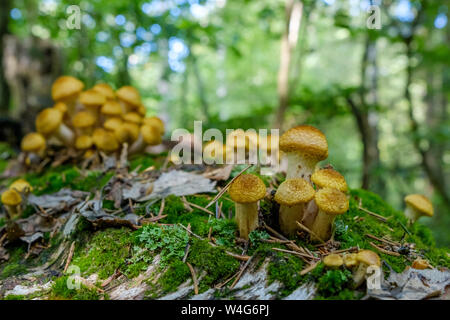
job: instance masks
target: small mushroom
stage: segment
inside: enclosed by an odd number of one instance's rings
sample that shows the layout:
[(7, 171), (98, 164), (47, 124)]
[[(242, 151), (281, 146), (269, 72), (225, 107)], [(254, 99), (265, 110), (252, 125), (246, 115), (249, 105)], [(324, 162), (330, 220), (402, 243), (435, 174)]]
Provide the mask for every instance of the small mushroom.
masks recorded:
[(240, 237), (244, 239), (248, 240), (250, 232), (254, 230), (258, 227), (258, 201), (264, 197), (266, 193), (266, 188), (262, 180), (256, 176), (251, 174), (243, 174), (233, 181), (229, 189), (229, 194), (231, 198), (235, 203), (236, 220), (238, 225)]
[(157, 145), (161, 143), (161, 137), (159, 129), (157, 127), (149, 125), (143, 125), (140, 129), (140, 133), (137, 140), (132, 144), (129, 150), (129, 154), (134, 154), (140, 152), (144, 150), (146, 146), (153, 146)]
[(121, 117), (123, 113), (121, 105), (116, 101), (114, 100), (108, 100), (101, 108), (100, 110), (101, 116), (106, 122), (108, 119)]
[(116, 92), (117, 97), (122, 105), (124, 113), (127, 113), (136, 109), (141, 105), (141, 98), (139, 92), (134, 88), (130, 86), (124, 86), (119, 89)]
[(350, 269), (358, 265), (357, 256), (357, 254), (355, 253), (345, 253), (343, 256), (344, 266)]
[(418, 220), (422, 216), (426, 216), (431, 217), (434, 215), (434, 211), (433, 206), (430, 200), (426, 197), (420, 194), (412, 194), (405, 197), (406, 208), (404, 213), (407, 218), (411, 224)]
[(287, 130), (280, 138), (279, 144), (280, 150), (286, 153), (288, 164), (286, 178), (303, 178), (310, 182), (311, 173), (313, 173), (318, 162), (322, 161), (328, 157), (328, 145), (325, 135), (317, 128), (307, 125), (301, 125)]
[(276, 202), (280, 204), (279, 219), (280, 230), (286, 235), (291, 236), (295, 236), (296, 232), (299, 228), (296, 222), (301, 222), (303, 217), (305, 206), (314, 196), (315, 192), (312, 186), (305, 180), (301, 178), (294, 178), (290, 179), (287, 179), (279, 185), (274, 198)]
[(103, 123), (103, 127), (107, 130), (114, 132), (116, 130), (123, 124), (123, 122), (122, 118), (116, 117), (110, 117)]
[(412, 264), (411, 267), (418, 270), (431, 269), (433, 268), (431, 264), (425, 259), (419, 257), (415, 259)]
[(93, 141), (98, 150), (102, 151), (106, 153), (111, 153), (117, 151), (119, 148), (119, 144), (114, 134), (102, 128), (96, 128), (92, 136)]
[[(349, 207), (349, 202), (345, 194), (336, 189), (328, 188), (324, 188), (316, 192), (314, 199), (319, 209), (318, 214), (311, 228), (314, 234), (310, 235), (313, 240), (321, 240), (326, 241), (330, 239), (332, 232), (332, 228), (335, 217), (346, 212)], [(320, 239), (316, 239), (317, 235)]]
[(30, 156), (35, 156), (39, 158), (43, 158), (45, 154), (46, 146), (46, 141), (44, 137), (44, 136), (39, 133), (32, 132), (25, 135), (21, 142), (21, 149)]
[(9, 189), (4, 192), (3, 192), (1, 196), (1, 200), (10, 218), (13, 218), (17, 216), (20, 216), (21, 212), (21, 208), (22, 198), (17, 190)]
[(84, 106), (86, 110), (90, 112), (94, 115), (96, 119), (98, 119), (100, 115), (100, 109), (106, 102), (106, 97), (102, 94), (97, 91), (90, 89), (80, 93), (79, 100), (80, 103)]
[(356, 288), (360, 286), (363, 283), (366, 276), (368, 266), (372, 266), (381, 267), (381, 263), (378, 254), (370, 250), (362, 250), (356, 254), (356, 259), (359, 264), (357, 268), (353, 274), (353, 279)]
[(344, 261), (340, 255), (336, 254), (329, 254), (323, 258), (323, 262), (325, 266), (331, 269), (337, 269), (341, 267), (344, 263)]
[(74, 132), (67, 126), (63, 122), (63, 113), (59, 109), (51, 108), (47, 108), (39, 113), (35, 121), (36, 130), (43, 135), (49, 139), (53, 138), (61, 143), (66, 146), (72, 146), (75, 138)]
[(78, 136), (83, 135), (88, 135), (92, 134), (93, 129), (97, 119), (96, 118), (93, 114), (87, 111), (81, 111), (77, 113), (76, 113), (72, 120), (73, 127), (74, 127), (76, 131)]
[(67, 105), (69, 114), (72, 116), (75, 112), (76, 102), (80, 94), (84, 87), (83, 82), (73, 77), (69, 76), (61, 76), (53, 83), (51, 91), (52, 91), (52, 97), (55, 102), (63, 102)]
[(163, 135), (165, 131), (165, 127), (164, 123), (160, 118), (156, 116), (151, 116), (153, 117), (147, 117), (143, 119), (143, 124), (151, 125), (155, 126), (160, 129), (160, 134)]
[(100, 84), (96, 84), (92, 89), (92, 90), (96, 91), (101, 94), (108, 100), (114, 100), (116, 96), (113, 89), (112, 90), (111, 86), (105, 83), (98, 83)]
[(33, 189), (29, 182), (23, 179), (19, 179), (15, 181), (10, 185), (9, 189), (14, 190), (20, 193), (28, 193), (32, 191), (33, 191)]

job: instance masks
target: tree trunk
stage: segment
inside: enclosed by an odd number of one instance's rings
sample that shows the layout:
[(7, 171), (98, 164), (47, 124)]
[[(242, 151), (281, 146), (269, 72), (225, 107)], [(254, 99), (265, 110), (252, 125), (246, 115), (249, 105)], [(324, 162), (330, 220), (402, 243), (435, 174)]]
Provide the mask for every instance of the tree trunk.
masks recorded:
[(274, 123), (273, 128), (281, 128), (284, 120), (284, 116), (289, 104), (289, 71), (291, 67), (291, 56), (297, 42), (300, 27), (303, 8), (302, 2), (293, 0), (286, 0), (286, 18), (285, 29), (281, 39), (280, 56), (280, 63), (278, 75), (278, 101), (279, 99), (278, 109)]
[(11, 4), (11, 0), (2, 0), (0, 3), (0, 67), (1, 65), (0, 72), (0, 115), (4, 116), (8, 114), (9, 109), (10, 93), (9, 87), (6, 78), (5, 73), (5, 69), (4, 65), (6, 64), (4, 60), (4, 40), (5, 36), (10, 32), (8, 27), (10, 14)]

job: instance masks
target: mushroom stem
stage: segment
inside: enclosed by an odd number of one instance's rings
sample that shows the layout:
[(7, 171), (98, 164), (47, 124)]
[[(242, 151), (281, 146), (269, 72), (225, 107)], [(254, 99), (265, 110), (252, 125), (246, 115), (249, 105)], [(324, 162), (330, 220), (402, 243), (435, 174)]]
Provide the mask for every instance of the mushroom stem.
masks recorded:
[(310, 178), (315, 169), (316, 163), (317, 165), (317, 160), (312, 158), (306, 157), (301, 153), (295, 152), (289, 152), (287, 155), (288, 162), (288, 166), (286, 176), (287, 179), (294, 178), (303, 178), (309, 182), (311, 182)]
[(20, 204), (16, 205), (5, 205), (4, 203), (4, 206), (7, 212), (10, 219), (12, 219), (16, 217), (21, 215), (22, 211), (21, 209), (21, 205)]
[(56, 135), (56, 136), (64, 145), (68, 146), (72, 146), (74, 142), (75, 138), (75, 135), (73, 131), (68, 127), (64, 124), (61, 124), (58, 129)]
[(311, 229), (319, 210), (316, 203), (314, 199), (313, 199), (306, 204), (304, 211), (303, 218), (301, 222), (303, 225), (310, 229)]
[(140, 133), (137, 140), (131, 145), (129, 149), (128, 154), (133, 154), (138, 153), (144, 150), (146, 146), (146, 144), (141, 133)]
[(409, 224), (413, 224), (416, 220), (422, 216), (422, 213), (418, 210), (409, 205), (407, 205), (405, 210), (404, 213), (407, 218), (409, 222)]
[(236, 220), (238, 225), (240, 237), (244, 239), (248, 240), (250, 232), (254, 230), (258, 227), (258, 207), (257, 202), (245, 203), (237, 203), (236, 201), (235, 206)]
[(301, 203), (293, 206), (282, 205), (280, 206), (279, 217), (279, 223), (281, 231), (286, 235), (291, 236), (295, 235), (298, 228), (296, 222), (297, 221), (301, 222), (304, 214), (305, 204)]
[(315, 219), (311, 229), (315, 235), (316, 235), (321, 239), (317, 239), (314, 235), (311, 235), (312, 240), (321, 240), (326, 241), (330, 239), (332, 230), (332, 226), (335, 218), (335, 216), (326, 213), (319, 209), (316, 219)]
[(362, 285), (365, 279), (366, 273), (368, 266), (368, 265), (364, 263), (360, 263), (356, 269), (353, 275), (353, 279), (355, 286), (355, 288), (357, 288)]

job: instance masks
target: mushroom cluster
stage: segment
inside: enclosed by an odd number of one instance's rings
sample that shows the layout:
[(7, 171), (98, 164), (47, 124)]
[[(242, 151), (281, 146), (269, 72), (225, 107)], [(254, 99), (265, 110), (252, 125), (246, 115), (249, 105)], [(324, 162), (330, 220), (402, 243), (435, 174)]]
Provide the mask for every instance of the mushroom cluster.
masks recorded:
[(26, 180), (22, 179), (18, 179), (12, 183), (8, 189), (2, 193), (1, 197), (1, 201), (6, 209), (8, 219), (12, 219), (21, 215), (22, 211), (22, 206), (24, 197), (30, 192), (33, 191), (32, 187)]
[(53, 83), (51, 95), (55, 103), (53, 107), (42, 110), (38, 115), (35, 121), (36, 132), (29, 133), (22, 140), (21, 145), (22, 151), (26, 154), (26, 158), (29, 162), (35, 158), (40, 159), (44, 157), (49, 146), (60, 146), (77, 150), (83, 158), (90, 158), (97, 150), (109, 154), (120, 152), (122, 145), (127, 143), (129, 147), (128, 154), (140, 153), (148, 146), (160, 145), (165, 130), (163, 121), (156, 116), (146, 117), (146, 111), (138, 91), (130, 86), (124, 86), (115, 91), (107, 83), (100, 83), (89, 89), (85, 90), (85, 85), (79, 80), (70, 76), (61, 76)]

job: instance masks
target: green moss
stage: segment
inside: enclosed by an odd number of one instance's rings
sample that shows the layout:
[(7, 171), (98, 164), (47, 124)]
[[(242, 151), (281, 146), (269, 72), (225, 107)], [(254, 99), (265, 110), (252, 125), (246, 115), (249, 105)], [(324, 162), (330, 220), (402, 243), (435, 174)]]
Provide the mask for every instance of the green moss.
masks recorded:
[(87, 288), (81, 284), (79, 289), (73, 288), (75, 289), (69, 289), (67, 283), (69, 276), (64, 276), (55, 280), (54, 285), (53, 283), (52, 290), (50, 295), (50, 299), (60, 299), (83, 300), (98, 300), (100, 297), (97, 291), (93, 290)]
[(6, 223), (6, 219), (4, 218), (0, 218), (0, 227), (3, 227), (5, 224)]
[(4, 296), (4, 300), (26, 300), (27, 298), (27, 296), (21, 295), (9, 295), (5, 297)]
[(204, 290), (235, 273), (239, 268), (240, 264), (237, 260), (227, 255), (222, 247), (213, 247), (205, 240), (194, 240), (192, 244), (188, 260), (194, 267), (206, 272), (206, 276), (201, 280), (200, 285), (201, 289)]
[(283, 297), (288, 295), (300, 285), (303, 277), (300, 275), (300, 271), (304, 268), (304, 264), (302, 260), (297, 257), (288, 254), (284, 254), (280, 252), (276, 252), (276, 253), (272, 255), (271, 260), (268, 266), (268, 277), (270, 283), (276, 280), (282, 283), (283, 287), (278, 293), (279, 297)]
[(21, 246), (16, 246), (9, 249), (10, 257), (8, 261), (4, 263), (0, 266), (0, 279), (4, 279), (9, 277), (18, 275), (23, 274), (27, 272), (27, 266), (23, 261), (23, 257), (26, 252), (26, 245), (19, 245)]
[(187, 265), (181, 261), (175, 261), (170, 265), (165, 273), (161, 277), (159, 281), (162, 287), (162, 290), (166, 293), (175, 291), (178, 287), (180, 285), (187, 280), (191, 276), (190, 271)]

